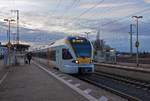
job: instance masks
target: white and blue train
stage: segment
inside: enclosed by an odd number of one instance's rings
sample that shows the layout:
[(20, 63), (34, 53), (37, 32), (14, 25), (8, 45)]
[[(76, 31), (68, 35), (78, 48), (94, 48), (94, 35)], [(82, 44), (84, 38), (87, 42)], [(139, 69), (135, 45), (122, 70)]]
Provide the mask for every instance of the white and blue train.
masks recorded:
[(67, 38), (60, 40), (57, 41), (53, 43), (47, 48), (35, 51), (33, 53), (34, 56), (46, 59), (47, 63), (52, 66), (65, 73), (73, 74), (82, 73), (93, 73), (94, 71), (94, 64), (92, 63), (93, 57), (93, 48), (92, 44), (88, 39), (84, 37), (74, 36), (68, 36)]

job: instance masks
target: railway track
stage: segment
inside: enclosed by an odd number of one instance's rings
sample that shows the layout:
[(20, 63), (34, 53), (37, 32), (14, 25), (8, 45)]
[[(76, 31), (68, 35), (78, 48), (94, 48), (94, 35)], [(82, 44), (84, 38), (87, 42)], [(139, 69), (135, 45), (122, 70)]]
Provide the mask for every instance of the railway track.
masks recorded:
[(146, 82), (140, 81), (133, 79), (129, 78), (121, 77), (117, 75), (110, 74), (98, 71), (97, 71), (91, 75), (81, 75), (77, 76), (77, 74), (75, 77), (99, 87), (104, 89), (115, 94), (120, 96), (124, 98), (129, 100), (130, 101), (150, 101), (150, 85)]
[(150, 86), (147, 82), (143, 82), (127, 78), (116, 76), (118, 75), (114, 75), (106, 73), (105, 73), (98, 71), (95, 72), (95, 73), (89, 76), (88, 75), (82, 76), (78, 76), (78, 78), (92, 84), (109, 91), (116, 94), (129, 100), (130, 101), (150, 101)]
[(113, 79), (124, 83), (131, 84), (133, 86), (134, 86), (144, 89), (150, 90), (150, 83), (148, 83), (148, 82), (135, 79), (121, 76), (113, 74), (103, 72), (99, 71), (96, 71), (95, 74), (101, 76), (107, 77)]

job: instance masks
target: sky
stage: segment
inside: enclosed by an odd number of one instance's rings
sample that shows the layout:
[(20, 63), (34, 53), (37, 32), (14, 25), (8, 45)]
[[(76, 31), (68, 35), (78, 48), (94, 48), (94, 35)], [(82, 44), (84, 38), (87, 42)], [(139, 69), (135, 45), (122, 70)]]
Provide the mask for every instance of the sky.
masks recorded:
[[(129, 25), (132, 24), (136, 24), (136, 20), (131, 17), (135, 15), (138, 16), (143, 16), (143, 18), (139, 20), (139, 29), (140, 51), (150, 51), (150, 45), (148, 44), (150, 41), (150, 4), (150, 0), (0, 0), (0, 39), (3, 43), (7, 41), (7, 37), (6, 30), (8, 29), (7, 24), (3, 19), (8, 18), (16, 19), (16, 13), (10, 11), (13, 10), (19, 10), (20, 16), (20, 38), (22, 42), (26, 42), (35, 46), (41, 45), (48, 44), (53, 41), (63, 38), (69, 35), (79, 35), (86, 36), (85, 32), (90, 32), (89, 36), (90, 40), (95, 40), (96, 38), (97, 31), (100, 30), (100, 39), (102, 39), (108, 44), (112, 47), (119, 51), (129, 51), (129, 30), (130, 32)], [(11, 33), (16, 33), (16, 22), (11, 22)], [(136, 26), (133, 26), (133, 43), (135, 43), (136, 37)], [(11, 34), (11, 38), (13, 41), (13, 34)], [(134, 49), (135, 51), (135, 46)]]

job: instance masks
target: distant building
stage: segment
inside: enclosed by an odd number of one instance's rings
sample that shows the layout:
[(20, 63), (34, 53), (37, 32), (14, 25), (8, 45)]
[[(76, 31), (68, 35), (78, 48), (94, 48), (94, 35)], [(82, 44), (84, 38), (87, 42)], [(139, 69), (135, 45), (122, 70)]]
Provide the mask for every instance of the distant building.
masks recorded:
[[(116, 63), (116, 50), (115, 49), (110, 47), (110, 46), (105, 44), (104, 40), (100, 40), (99, 37), (99, 35), (98, 35), (97, 34), (97, 39), (96, 40), (92, 42), (95, 50), (94, 55), (94, 61), (98, 62), (109, 63)], [(98, 33), (99, 34), (99, 31)]]

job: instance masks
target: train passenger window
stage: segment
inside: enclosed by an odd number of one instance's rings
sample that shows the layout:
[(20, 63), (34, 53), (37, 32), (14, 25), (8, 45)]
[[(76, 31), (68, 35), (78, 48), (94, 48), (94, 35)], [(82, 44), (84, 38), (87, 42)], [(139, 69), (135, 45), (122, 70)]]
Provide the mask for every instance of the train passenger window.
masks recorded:
[(68, 49), (62, 49), (62, 58), (68, 60), (68, 59), (72, 59), (73, 58)]
[(50, 60), (55, 61), (56, 61), (56, 51), (52, 51), (54, 50), (50, 51), (49, 55), (50, 53)]

